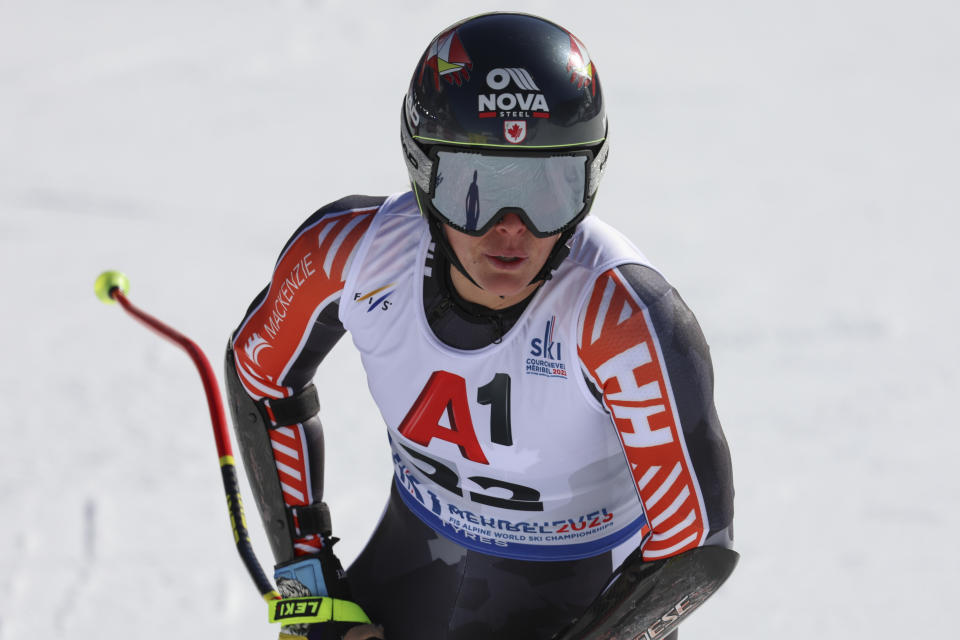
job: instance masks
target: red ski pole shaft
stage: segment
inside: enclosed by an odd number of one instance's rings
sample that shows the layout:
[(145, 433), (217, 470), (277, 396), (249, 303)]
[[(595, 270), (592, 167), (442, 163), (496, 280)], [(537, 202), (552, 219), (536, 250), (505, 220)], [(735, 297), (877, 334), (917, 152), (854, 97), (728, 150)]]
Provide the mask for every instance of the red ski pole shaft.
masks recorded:
[(164, 338), (176, 344), (189, 354), (199, 372), (205, 391), (225, 490), (237, 549), (247, 570), (261, 594), (267, 601), (281, 599), (265, 574), (256, 557), (250, 542), (241, 500), (226, 417), (213, 368), (200, 347), (186, 336), (140, 309), (128, 300), (120, 286), (113, 286), (109, 291), (109, 297), (119, 303), (125, 311)]
[(213, 429), (218, 457), (232, 456), (232, 451), (225, 413), (217, 385), (215, 374), (207, 358), (199, 346), (185, 335), (135, 306), (123, 293), (119, 288), (113, 288), (109, 295), (115, 300), (131, 315), (163, 337), (176, 344), (189, 354), (199, 372), (204, 388)]

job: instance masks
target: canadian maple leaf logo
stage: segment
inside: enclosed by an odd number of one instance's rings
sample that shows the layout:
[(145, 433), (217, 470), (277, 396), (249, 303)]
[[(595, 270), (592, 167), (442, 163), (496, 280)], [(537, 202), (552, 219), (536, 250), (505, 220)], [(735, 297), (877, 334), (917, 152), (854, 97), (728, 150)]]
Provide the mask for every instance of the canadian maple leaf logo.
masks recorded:
[(504, 122), (504, 136), (509, 143), (518, 144), (525, 140), (527, 133), (527, 123), (523, 120), (508, 120)]

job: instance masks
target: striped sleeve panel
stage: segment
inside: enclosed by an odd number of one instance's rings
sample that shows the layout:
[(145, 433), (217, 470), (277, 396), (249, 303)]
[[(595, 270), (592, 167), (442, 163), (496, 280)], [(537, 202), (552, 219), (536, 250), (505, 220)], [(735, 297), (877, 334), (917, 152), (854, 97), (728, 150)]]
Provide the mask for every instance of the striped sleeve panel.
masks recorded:
[[(285, 504), (290, 507), (304, 506), (315, 502), (310, 481), (310, 461), (306, 440), (305, 427), (301, 424), (276, 428), (269, 431), (272, 449)], [(303, 555), (317, 552), (322, 546), (322, 541), (319, 535), (309, 535), (294, 538), (293, 542), (295, 555)], [(295, 520), (294, 525), (299, 526)]]
[(582, 316), (578, 339), (579, 354), (585, 370), (601, 392), (603, 401), (616, 427), (627, 462), (630, 466), (638, 496), (644, 506), (651, 532), (644, 542), (642, 552), (644, 560), (654, 560), (675, 555), (703, 544), (709, 530), (705, 505), (688, 452), (661, 346), (647, 308), (615, 268), (602, 274), (596, 281)]

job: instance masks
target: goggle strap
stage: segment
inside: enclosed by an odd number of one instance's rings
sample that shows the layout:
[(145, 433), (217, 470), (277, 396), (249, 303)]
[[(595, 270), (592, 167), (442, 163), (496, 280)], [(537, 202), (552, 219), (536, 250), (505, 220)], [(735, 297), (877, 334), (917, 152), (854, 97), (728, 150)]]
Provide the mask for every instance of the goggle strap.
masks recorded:
[(412, 138), (408, 130), (404, 115), (401, 111), (401, 141), (406, 163), (416, 183), (425, 194), (431, 193), (430, 182), (433, 164), (430, 159), (415, 142)]
[(609, 139), (607, 136), (604, 141), (592, 162), (590, 166), (588, 174), (587, 197), (589, 198), (594, 195), (599, 185), (600, 180), (605, 170), (607, 158), (609, 151)]

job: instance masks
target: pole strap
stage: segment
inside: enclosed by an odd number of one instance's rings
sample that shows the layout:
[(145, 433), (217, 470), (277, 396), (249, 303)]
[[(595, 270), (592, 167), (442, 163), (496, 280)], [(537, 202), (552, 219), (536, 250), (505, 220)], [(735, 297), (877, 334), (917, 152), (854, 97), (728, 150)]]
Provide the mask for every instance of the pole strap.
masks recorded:
[(361, 624), (369, 624), (370, 620), (359, 605), (351, 601), (325, 597), (301, 597), (297, 598), (286, 598), (269, 602), (269, 623), (280, 623), (285, 626), (297, 624), (310, 624), (330, 622), (349, 622)]

